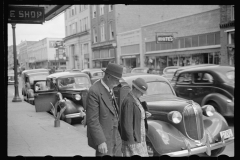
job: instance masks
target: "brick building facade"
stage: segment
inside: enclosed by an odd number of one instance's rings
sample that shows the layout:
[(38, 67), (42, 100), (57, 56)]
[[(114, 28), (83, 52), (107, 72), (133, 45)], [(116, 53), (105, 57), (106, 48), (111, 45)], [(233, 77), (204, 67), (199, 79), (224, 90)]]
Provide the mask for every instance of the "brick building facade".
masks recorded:
[(220, 12), (220, 26), (221, 44), (221, 64), (224, 65), (228, 65), (235, 66), (235, 57), (234, 59), (235, 51), (235, 12), (234, 5), (221, 5)]

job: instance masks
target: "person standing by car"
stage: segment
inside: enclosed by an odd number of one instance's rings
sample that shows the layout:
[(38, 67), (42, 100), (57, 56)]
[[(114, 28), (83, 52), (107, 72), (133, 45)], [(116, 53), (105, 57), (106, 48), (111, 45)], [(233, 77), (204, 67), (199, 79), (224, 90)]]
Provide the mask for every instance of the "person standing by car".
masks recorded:
[(133, 80), (132, 85), (132, 92), (131, 90), (123, 101), (121, 107), (120, 126), (122, 141), (122, 148), (123, 156), (131, 156), (135, 155), (144, 156), (148, 156), (146, 141), (146, 128), (147, 128), (146, 124), (145, 119), (151, 115), (149, 112), (145, 111), (143, 106), (139, 99), (142, 95), (146, 93), (148, 86), (145, 81), (141, 78), (137, 78), (136, 80)]
[(106, 155), (115, 156), (122, 156), (121, 147), (122, 143), (118, 128), (119, 118), (119, 109), (114, 96), (112, 88), (119, 84), (119, 81), (122, 77), (123, 67), (119, 65), (113, 63), (109, 63), (105, 70), (102, 70), (106, 73), (103, 78), (95, 82), (89, 89), (86, 105), (86, 121), (87, 129), (88, 145), (96, 150), (96, 156), (102, 156)]

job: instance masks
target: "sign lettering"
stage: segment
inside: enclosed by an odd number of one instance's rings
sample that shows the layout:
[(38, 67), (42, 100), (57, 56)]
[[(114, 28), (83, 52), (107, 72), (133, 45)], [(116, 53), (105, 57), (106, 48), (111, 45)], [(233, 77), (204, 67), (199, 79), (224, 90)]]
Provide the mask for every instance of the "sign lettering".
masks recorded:
[(20, 6), (9, 6), (8, 21), (8, 23), (20, 23), (37, 24), (41, 24), (45, 21), (44, 14), (44, 7)]
[(173, 40), (173, 36), (158, 36), (160, 35), (156, 36), (156, 39), (157, 43), (162, 42), (172, 42)]

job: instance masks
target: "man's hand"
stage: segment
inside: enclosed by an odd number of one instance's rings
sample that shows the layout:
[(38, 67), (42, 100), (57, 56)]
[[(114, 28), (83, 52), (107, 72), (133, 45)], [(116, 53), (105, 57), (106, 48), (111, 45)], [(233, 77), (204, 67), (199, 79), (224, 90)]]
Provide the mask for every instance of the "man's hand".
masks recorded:
[(106, 154), (108, 152), (107, 148), (107, 144), (104, 142), (99, 145), (98, 146), (98, 151), (101, 153)]
[(147, 111), (146, 112), (146, 116), (147, 118), (151, 116), (151, 113)]

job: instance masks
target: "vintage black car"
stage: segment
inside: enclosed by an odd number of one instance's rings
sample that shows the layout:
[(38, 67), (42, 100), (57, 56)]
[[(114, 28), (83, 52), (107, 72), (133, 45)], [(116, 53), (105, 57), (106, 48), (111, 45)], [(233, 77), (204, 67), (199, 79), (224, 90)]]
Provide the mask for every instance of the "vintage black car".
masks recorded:
[(167, 79), (167, 80), (171, 81), (172, 80), (173, 76), (177, 69), (181, 68), (181, 66), (170, 66), (168, 67), (167, 67), (163, 69), (163, 74), (161, 75)]
[(171, 81), (169, 82), (173, 85), (171, 86), (175, 85), (176, 81), (177, 78), (180, 72), (185, 69), (196, 68), (200, 67), (213, 66), (217, 66), (214, 64), (200, 64), (196, 65), (184, 66), (177, 69), (174, 73)]
[(197, 103), (191, 100), (187, 100), (176, 96), (175, 92), (168, 80), (161, 76), (149, 74), (126, 74), (122, 76), (124, 80), (120, 82), (122, 83), (113, 89), (119, 105), (120, 106), (130, 89), (133, 80), (140, 77), (144, 79), (148, 85), (147, 94), (140, 98), (141, 102), (146, 102), (149, 110), (152, 116), (148, 118), (147, 146), (149, 155), (152, 156), (166, 155), (176, 157), (205, 154), (209, 156), (215, 156), (223, 152), (225, 146), (235, 141), (232, 130), (229, 127), (226, 121), (219, 113), (215, 112), (214, 108), (210, 105), (201, 106)]
[(104, 76), (104, 71), (103, 73), (102, 69), (98, 68), (93, 68), (95, 69), (85, 69), (80, 72), (85, 73), (90, 77), (92, 85), (95, 81), (96, 81), (100, 79)]
[(54, 105), (59, 101), (60, 101), (59, 106), (56, 107), (62, 108), (65, 106), (67, 106), (61, 117), (61, 120), (63, 120), (70, 124), (71, 124), (73, 118), (80, 118), (81, 122), (85, 115), (86, 99), (86, 98), (88, 91), (91, 85), (91, 83), (88, 75), (84, 73), (68, 72), (61, 72), (59, 73), (55, 73), (50, 75), (45, 79), (47, 80), (35, 81), (34, 84), (35, 88), (34, 89), (34, 95), (35, 107), (37, 112), (43, 112), (50, 111), (52, 107), (52, 105)]
[(174, 86), (175, 91), (178, 96), (186, 99), (193, 100), (203, 106), (208, 104), (214, 106), (215, 110), (224, 116), (229, 117), (234, 117), (234, 97), (235, 79), (234, 81), (235, 75), (235, 67), (227, 66), (221, 66), (218, 65), (214, 66), (209, 66), (197, 68), (186, 69), (180, 72), (177, 78), (176, 84)]
[(29, 70), (24, 70), (21, 75), (22, 77), (22, 94), (24, 98), (24, 101), (26, 101), (32, 104), (33, 104), (34, 100), (33, 91), (33, 81), (36, 80), (42, 80), (46, 79), (46, 78), (49, 74), (49, 70), (47, 69), (33, 69)]

